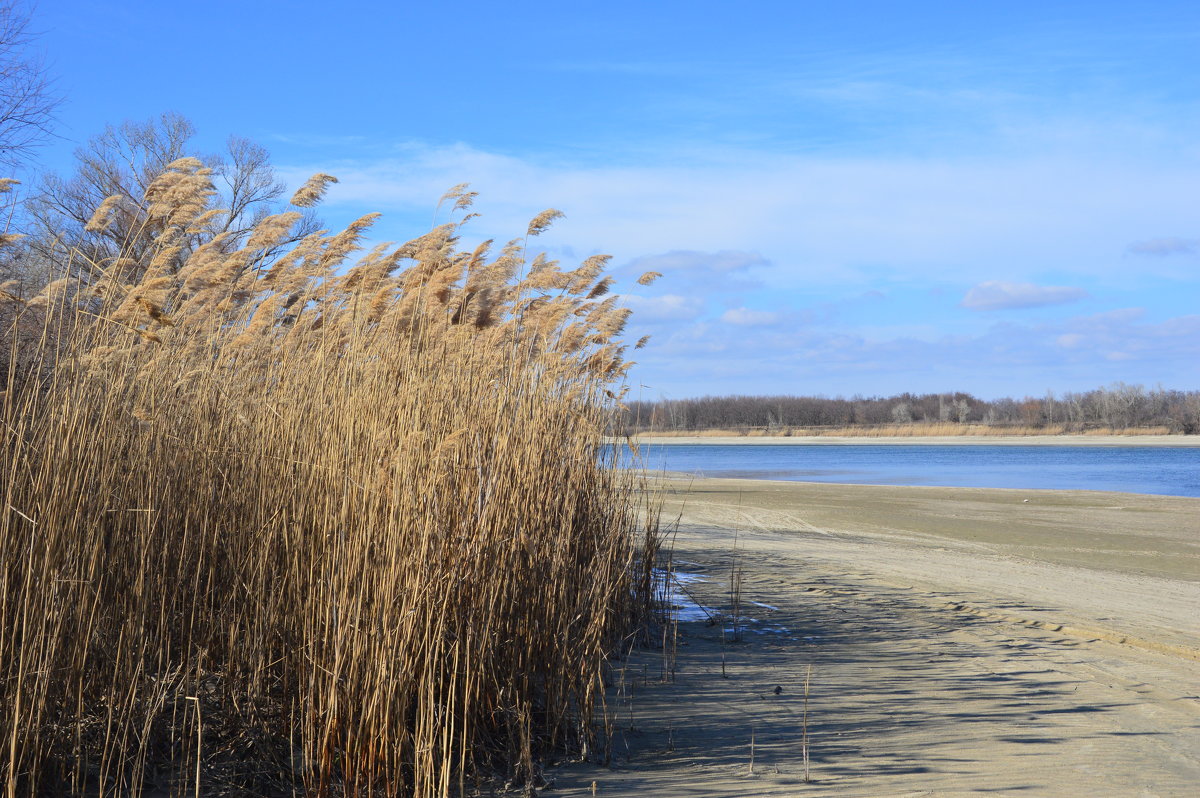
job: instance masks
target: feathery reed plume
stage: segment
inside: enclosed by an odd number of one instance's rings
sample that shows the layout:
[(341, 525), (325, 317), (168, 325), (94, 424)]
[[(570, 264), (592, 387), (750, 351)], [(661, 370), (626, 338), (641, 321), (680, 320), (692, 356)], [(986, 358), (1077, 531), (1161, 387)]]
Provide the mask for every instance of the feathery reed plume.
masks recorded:
[(527, 236), (535, 236), (539, 235), (551, 226), (554, 221), (564, 216), (563, 212), (553, 209), (548, 209), (536, 215), (527, 228)]
[(606, 268), (612, 256), (606, 255), (593, 255), (588, 258), (578, 267), (568, 274), (569, 278), (565, 290), (569, 293), (575, 295), (582, 294), (589, 289), (599, 276)]
[(470, 191), (472, 192), (466, 192), (457, 198), (453, 206), (454, 210), (464, 210), (470, 208), (478, 194), (477, 192)]
[(207, 231), (221, 216), (227, 216), (230, 212), (226, 209), (215, 208), (206, 211), (193, 220), (191, 224), (186, 231), (188, 234), (193, 235)]
[(640, 285), (646, 286), (650, 285), (663, 275), (659, 272), (655, 271), (647, 271), (638, 278), (637, 283)]
[(614, 281), (613, 277), (606, 277), (596, 283), (586, 297), (589, 300), (601, 297), (609, 291)]
[(194, 157), (184, 157), (172, 162), (146, 187), (145, 198), (148, 205), (147, 216), (151, 221), (156, 221), (166, 228), (176, 227), (185, 229), (208, 210), (208, 203), (217, 193), (211, 179), (213, 172)]
[(296, 207), (311, 207), (317, 205), (323, 198), (330, 184), (339, 182), (337, 178), (325, 173), (316, 173), (307, 180), (305, 184), (296, 191), (290, 200), (290, 204)]
[(114, 209), (116, 209), (123, 200), (123, 197), (119, 195), (113, 195), (106, 198), (95, 210), (85, 226), (86, 232), (100, 232), (106, 229), (111, 223), (111, 216)]
[(459, 183), (447, 190), (439, 199), (437, 203), (438, 208), (448, 200), (457, 200), (463, 196), (468, 192), (469, 183)]
[(175, 323), (163, 312), (162, 308), (143, 296), (139, 296), (135, 298), (138, 303), (154, 321), (164, 326), (175, 326)]
[(479, 193), (468, 190), (470, 184), (462, 183), (453, 187), (443, 194), (437, 204), (438, 210), (448, 200), (454, 199), (453, 210), (462, 210), (470, 208)]
[(291, 211), (269, 216), (260, 221), (251, 234), (246, 243), (246, 250), (260, 250), (272, 248), (284, 241), (294, 225), (302, 218), (299, 212)]

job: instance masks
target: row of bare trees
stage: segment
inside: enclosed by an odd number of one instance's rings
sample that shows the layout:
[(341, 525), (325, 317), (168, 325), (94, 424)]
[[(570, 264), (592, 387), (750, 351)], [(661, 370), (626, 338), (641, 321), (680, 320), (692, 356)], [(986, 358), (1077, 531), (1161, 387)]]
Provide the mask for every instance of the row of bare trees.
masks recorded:
[[(232, 136), (221, 153), (204, 153), (194, 145), (195, 128), (187, 118), (169, 112), (153, 120), (111, 126), (76, 150), (74, 171), (70, 175), (46, 174), (22, 192), (13, 192), (15, 224), (24, 236), (5, 249), (0, 264), (0, 284), (6, 292), (21, 298), (32, 295), (53, 280), (68, 276), (87, 284), (103, 279), (115, 267), (125, 280), (138, 280), (150, 267), (158, 230), (152, 216), (146, 188), (167, 166), (183, 157), (195, 157), (212, 171), (214, 191), (206, 205), (214, 210), (189, 228), (172, 260), (179, 265), (203, 245), (227, 254), (241, 248), (247, 236), (264, 218), (282, 211), (287, 203), (286, 186), (276, 178), (266, 149), (247, 139)], [(319, 223), (311, 211), (307, 211), (276, 249), (281, 251), (319, 229)], [(103, 219), (93, 218), (103, 205)]]
[(949, 424), (979, 424), (998, 427), (1041, 427), (1058, 426), (1080, 431), (1096, 428), (1126, 429), (1164, 426), (1174, 433), (1200, 434), (1200, 391), (1169, 390), (1159, 387), (1151, 389), (1119, 382), (1085, 392), (1049, 393), (1041, 397), (981, 399), (966, 393), (920, 394), (905, 393), (886, 397), (754, 396), (709, 396), (697, 398), (629, 402), (625, 425), (630, 432), (720, 429), (764, 429), (778, 432), (794, 428), (823, 428), (940, 423)]
[[(62, 99), (37, 48), (31, 5), (21, 0), (0, 0), (0, 219), (0, 291), (16, 299), (31, 297), (53, 280), (69, 277), (91, 285), (118, 271), (122, 279), (136, 282), (150, 267), (149, 259), (158, 230), (152, 216), (146, 188), (172, 163), (186, 156), (198, 159), (213, 175), (213, 192), (206, 199), (207, 213), (184, 236), (172, 260), (181, 264), (200, 246), (224, 255), (240, 249), (261, 220), (286, 210), (286, 187), (275, 175), (265, 148), (248, 139), (230, 136), (222, 152), (204, 152), (195, 145), (195, 126), (180, 114), (166, 113), (152, 120), (110, 126), (75, 150), (74, 167), (65, 175), (39, 170), (35, 157), (39, 146), (54, 138), (54, 114)], [(320, 225), (311, 211), (307, 211), (276, 246), (277, 252), (316, 232)], [(103, 204), (106, 214), (101, 224), (92, 215)]]

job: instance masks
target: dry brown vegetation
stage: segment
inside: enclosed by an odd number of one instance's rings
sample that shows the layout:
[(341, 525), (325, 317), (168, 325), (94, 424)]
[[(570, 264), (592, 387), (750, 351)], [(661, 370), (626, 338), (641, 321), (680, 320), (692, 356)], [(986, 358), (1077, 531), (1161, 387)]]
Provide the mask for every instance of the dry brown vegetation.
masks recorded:
[(931, 423), (910, 423), (909, 424), (824, 427), (754, 428), (652, 431), (643, 434), (655, 437), (848, 437), (856, 438), (959, 437), (983, 436), (998, 437), (1029, 436), (1046, 436), (1076, 434), (1091, 436), (1117, 436), (1166, 435), (1172, 432), (1169, 427), (1135, 427), (1116, 429), (1108, 427), (1099, 427), (1077, 430), (1065, 425), (1021, 426), (992, 426), (980, 424)]
[[(263, 219), (245, 240), (198, 236), (213, 222), (211, 172), (192, 158), (174, 162), (147, 190), (145, 222), (154, 246), (137, 257), (87, 264), (88, 282), (60, 279), (31, 301), (0, 294), (3, 443), (0, 519), (0, 779), (8, 794), (177, 794), (446, 795), (467, 793), (488, 778), (535, 784), (540, 756), (563, 748), (595, 753), (605, 744), (596, 713), (607, 657), (634, 633), (647, 608), (657, 537), (652, 515), (637, 510), (628, 479), (605, 462), (601, 441), (626, 367), (619, 335), (627, 313), (608, 299), (603, 257), (566, 272), (540, 256), (527, 264), (522, 239), (498, 250), (458, 251), (456, 222), (396, 248), (379, 247), (350, 262), (373, 218), (365, 216), (340, 233), (315, 234), (279, 251), (301, 214), (290, 211)], [(295, 198), (301, 206), (316, 201), (329, 176), (320, 175)], [(462, 211), (473, 196), (460, 190), (449, 198)]]
[(1171, 390), (1160, 387), (1149, 389), (1120, 382), (1083, 392), (1049, 393), (1041, 397), (981, 399), (967, 393), (845, 397), (801, 396), (726, 396), (630, 401), (624, 415), (624, 428), (631, 433), (659, 433), (719, 430), (766, 434), (812, 434), (870, 436), (1078, 434), (1200, 434), (1200, 391)]

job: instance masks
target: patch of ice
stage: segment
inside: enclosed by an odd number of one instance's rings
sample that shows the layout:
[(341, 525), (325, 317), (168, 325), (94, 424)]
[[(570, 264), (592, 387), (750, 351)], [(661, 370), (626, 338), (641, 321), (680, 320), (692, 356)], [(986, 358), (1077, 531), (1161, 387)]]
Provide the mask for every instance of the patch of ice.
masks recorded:
[(656, 582), (656, 591), (662, 602), (670, 611), (674, 619), (680, 622), (701, 621), (708, 621), (715, 615), (715, 611), (697, 604), (683, 589), (684, 585), (708, 579), (705, 575), (676, 571), (670, 573), (658, 569), (654, 571)]
[[(687, 584), (698, 581), (706, 581), (709, 577), (705, 575), (679, 571), (675, 571), (670, 574), (674, 581), (679, 584)], [(658, 571), (659, 573), (665, 576), (665, 572)]]

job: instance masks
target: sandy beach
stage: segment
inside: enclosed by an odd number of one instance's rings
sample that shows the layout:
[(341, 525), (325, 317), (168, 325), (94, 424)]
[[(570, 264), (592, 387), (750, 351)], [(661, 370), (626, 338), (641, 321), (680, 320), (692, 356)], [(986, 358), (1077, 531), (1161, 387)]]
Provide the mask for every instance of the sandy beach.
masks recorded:
[[(659, 651), (637, 652), (619, 671), (607, 698), (616, 718), (611, 767), (573, 762), (547, 772), (555, 795), (756, 796), (951, 796), (986, 793), (1038, 796), (1193, 796), (1200, 774), (1200, 499), (1095, 492), (894, 487), (665, 478), (655, 484), (665, 519), (679, 519), (673, 552), (687, 592), (719, 622), (682, 621), (673, 660)], [(731, 627), (731, 574), (741, 571), (741, 641)]]

